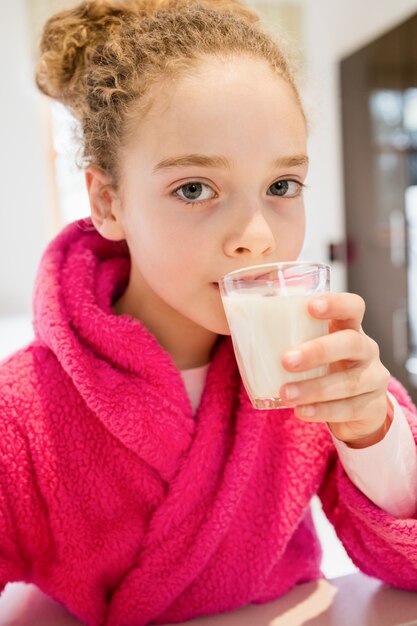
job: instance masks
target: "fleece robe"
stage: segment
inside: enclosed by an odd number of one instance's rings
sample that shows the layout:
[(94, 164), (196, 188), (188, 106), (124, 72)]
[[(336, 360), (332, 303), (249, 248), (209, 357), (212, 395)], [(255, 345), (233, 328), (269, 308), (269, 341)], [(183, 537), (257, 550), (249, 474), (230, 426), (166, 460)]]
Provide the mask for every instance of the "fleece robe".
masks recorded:
[[(141, 626), (185, 621), (200, 615), (229, 611), (246, 604), (270, 602), (290, 590), (294, 585), (319, 578), (321, 552), (309, 509), (312, 496), (319, 493), (325, 511), (355, 564), (364, 572), (397, 587), (417, 591), (417, 519), (397, 519), (375, 506), (353, 485), (342, 468), (326, 426), (300, 422), (289, 409), (262, 411), (253, 409), (239, 376), (230, 337), (220, 336), (214, 350), (201, 400), (195, 416), (181, 376), (171, 357), (141, 322), (126, 315), (115, 316), (112, 306), (127, 286), (131, 262), (126, 243), (107, 241), (82, 221), (68, 225), (47, 247), (39, 267), (34, 294), (34, 341), (0, 363), (0, 590), (9, 581), (33, 582), (89, 626)], [(389, 387), (406, 414), (416, 440), (417, 436), (417, 412), (403, 388), (393, 379)]]

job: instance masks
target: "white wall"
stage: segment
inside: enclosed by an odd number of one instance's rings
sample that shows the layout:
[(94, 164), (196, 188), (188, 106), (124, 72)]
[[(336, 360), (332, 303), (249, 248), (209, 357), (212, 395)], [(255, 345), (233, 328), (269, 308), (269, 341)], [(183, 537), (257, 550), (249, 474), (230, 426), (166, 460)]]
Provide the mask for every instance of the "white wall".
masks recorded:
[[(329, 241), (344, 240), (344, 219), (339, 91), (338, 61), (393, 27), (417, 11), (417, 0), (302, 0), (305, 9), (304, 32), (307, 80), (305, 97), (311, 122), (310, 147), (311, 168), (307, 182), (311, 187), (306, 195), (308, 232), (305, 248), (305, 257), (325, 260), (325, 252)], [(344, 267), (337, 263), (333, 267), (333, 287), (340, 290), (346, 287)]]
[(47, 223), (46, 173), (41, 131), (41, 101), (36, 92), (31, 74), (29, 47), (30, 41), (26, 28), (27, 23), (26, 9), (24, 0), (2, 3), (0, 14), (0, 74), (2, 83), (0, 105), (0, 213), (1, 217), (0, 240), (0, 316), (12, 314), (26, 314), (30, 312), (34, 278), (40, 257), (48, 238)]

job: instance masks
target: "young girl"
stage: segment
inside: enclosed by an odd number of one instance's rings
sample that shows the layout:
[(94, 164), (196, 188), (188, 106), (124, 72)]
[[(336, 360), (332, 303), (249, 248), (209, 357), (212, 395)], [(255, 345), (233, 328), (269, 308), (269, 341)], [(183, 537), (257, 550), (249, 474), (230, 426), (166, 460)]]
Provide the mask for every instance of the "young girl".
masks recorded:
[(173, 623), (275, 599), (297, 584), (320, 578), (320, 549), (308, 504), (316, 493), (353, 561), (365, 572), (395, 586), (417, 591), (416, 451), (417, 411), (399, 383), (391, 379), (380, 361), (377, 346), (361, 329), (365, 303), (353, 294), (330, 294), (310, 301), (310, 314), (329, 321), (329, 335), (305, 344), (283, 357), (284, 367), (295, 372), (329, 364), (327, 376), (282, 389), (294, 409), (254, 410), (241, 383), (217, 283), (226, 272), (252, 265), (298, 259), (304, 236), (303, 182), (307, 173), (306, 120), (292, 74), (280, 47), (261, 29), (256, 14), (236, 0), (92, 0), (51, 18), (44, 28), (37, 82), (43, 92), (67, 105), (81, 123), (92, 219), (70, 224), (49, 244), (41, 262), (34, 292), (35, 341), (0, 364), (0, 582), (32, 581), (88, 625), (120, 626)]

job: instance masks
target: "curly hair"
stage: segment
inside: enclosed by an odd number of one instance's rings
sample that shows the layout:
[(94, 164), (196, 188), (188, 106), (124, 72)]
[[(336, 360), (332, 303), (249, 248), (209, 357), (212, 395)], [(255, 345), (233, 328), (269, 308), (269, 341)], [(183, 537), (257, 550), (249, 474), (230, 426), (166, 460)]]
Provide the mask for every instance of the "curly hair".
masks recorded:
[(259, 16), (239, 0), (91, 0), (82, 2), (73, 8), (53, 15), (44, 26), (40, 47), (40, 55), (36, 71), (36, 84), (43, 93), (67, 106), (80, 124), (84, 165), (95, 164), (109, 175), (114, 186), (118, 186), (119, 176), (117, 155), (128, 134), (129, 122), (141, 113), (143, 117), (152, 105), (152, 87), (179, 76), (207, 55), (225, 56), (238, 54), (266, 60), (274, 71), (288, 82), (293, 89), (297, 101), (303, 110), (293, 74), (288, 61), (277, 43), (261, 28)]

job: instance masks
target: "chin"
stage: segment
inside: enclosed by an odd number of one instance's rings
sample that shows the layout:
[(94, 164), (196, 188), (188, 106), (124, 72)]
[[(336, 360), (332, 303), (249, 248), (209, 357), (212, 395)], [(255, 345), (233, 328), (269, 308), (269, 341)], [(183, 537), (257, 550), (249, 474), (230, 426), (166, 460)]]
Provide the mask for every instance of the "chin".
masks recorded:
[(225, 330), (220, 330), (216, 331), (215, 330), (216, 334), (224, 336), (231, 336), (231, 333), (229, 329)]
[(231, 335), (231, 332), (229, 326), (226, 321), (226, 323), (221, 326), (217, 331), (218, 334), (229, 336)]
[(220, 300), (214, 306), (210, 302), (208, 306), (203, 307), (199, 307), (199, 312), (194, 316), (190, 317), (197, 325), (214, 334), (230, 336), (231, 334), (229, 326), (223, 306)]
[(220, 322), (216, 323), (216, 321), (209, 324), (204, 324), (204, 327), (208, 330), (216, 334), (221, 335), (230, 336), (231, 334), (227, 321)]

